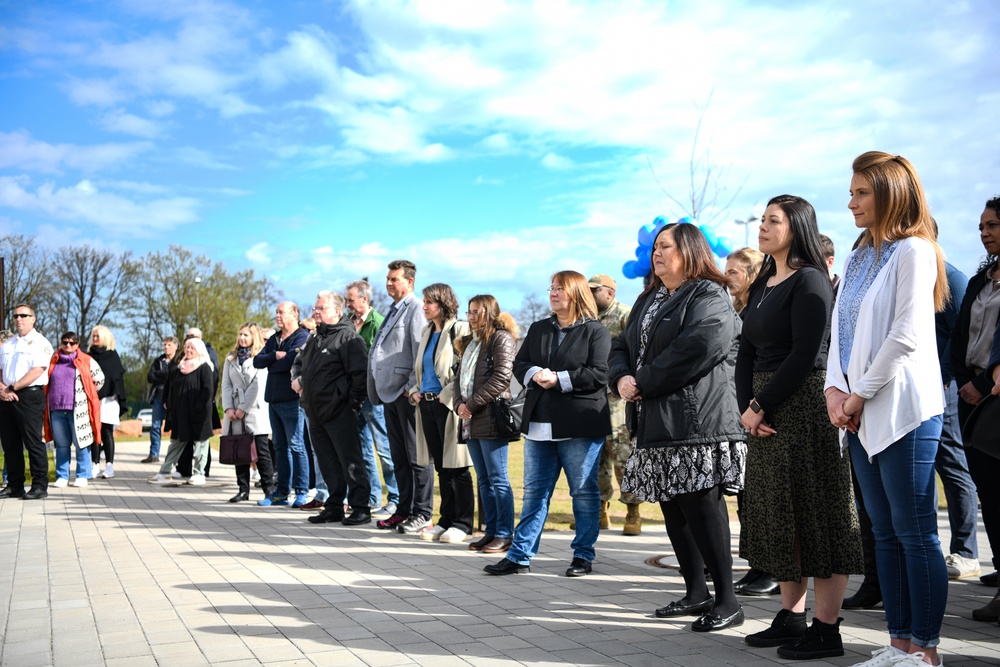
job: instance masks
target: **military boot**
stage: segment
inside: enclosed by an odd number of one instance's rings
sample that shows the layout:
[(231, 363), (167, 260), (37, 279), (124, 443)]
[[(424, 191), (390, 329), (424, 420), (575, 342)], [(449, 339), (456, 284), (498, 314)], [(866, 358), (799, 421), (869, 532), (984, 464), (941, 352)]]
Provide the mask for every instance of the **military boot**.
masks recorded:
[(627, 514), (622, 534), (625, 536), (637, 536), (641, 534), (641, 518), (638, 504), (627, 504)]

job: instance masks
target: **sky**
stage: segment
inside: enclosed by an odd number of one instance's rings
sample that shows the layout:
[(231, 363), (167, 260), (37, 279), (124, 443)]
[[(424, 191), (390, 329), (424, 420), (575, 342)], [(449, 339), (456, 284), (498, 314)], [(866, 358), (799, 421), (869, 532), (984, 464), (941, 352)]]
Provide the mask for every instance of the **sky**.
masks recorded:
[(688, 213), (675, 202), (689, 197), (691, 155), (721, 171), (719, 204), (701, 217), (738, 248), (747, 234), (734, 220), (761, 214), (768, 198), (788, 192), (812, 201), (822, 229), (846, 252), (857, 233), (847, 207), (851, 161), (869, 149), (904, 155), (917, 166), (950, 261), (971, 276), (984, 253), (976, 229), (986, 200), (1000, 191), (1000, 55), (1000, 4), (994, 1), (642, 2), (305, 1), (127, 0), (0, 0), (0, 234), (29, 234), (47, 247), (82, 244), (142, 254), (178, 243), (236, 270), (250, 268), (271, 278), (285, 296), (307, 305), (319, 289), (338, 289), (362, 275), (382, 282), (388, 260), (407, 257), (418, 265), (417, 290), (433, 281), (451, 284), (463, 304), (474, 294), (493, 293), (506, 310), (516, 310), (527, 292), (543, 296), (553, 271), (608, 272), (619, 282), (619, 299), (631, 303), (641, 285), (622, 276), (622, 263), (634, 258), (638, 228), (660, 215), (672, 221)]

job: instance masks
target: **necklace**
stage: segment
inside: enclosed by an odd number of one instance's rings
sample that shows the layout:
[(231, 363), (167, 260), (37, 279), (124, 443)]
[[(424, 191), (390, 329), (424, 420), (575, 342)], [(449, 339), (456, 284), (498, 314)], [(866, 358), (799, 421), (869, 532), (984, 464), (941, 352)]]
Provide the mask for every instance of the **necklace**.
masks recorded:
[(760, 308), (761, 305), (766, 298), (766, 297), (770, 295), (777, 286), (777, 284), (773, 286), (765, 286), (761, 298), (757, 304), (757, 308)]

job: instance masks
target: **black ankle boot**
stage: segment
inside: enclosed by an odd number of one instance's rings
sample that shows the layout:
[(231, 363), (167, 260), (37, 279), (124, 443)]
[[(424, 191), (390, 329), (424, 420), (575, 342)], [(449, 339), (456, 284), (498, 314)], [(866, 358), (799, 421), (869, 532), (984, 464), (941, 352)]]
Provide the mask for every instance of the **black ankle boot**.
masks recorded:
[(793, 644), (800, 640), (807, 630), (806, 617), (806, 612), (792, 612), (783, 608), (778, 613), (767, 630), (745, 636), (746, 644), (756, 647), (772, 647)]
[(808, 627), (800, 640), (794, 644), (778, 647), (777, 652), (780, 657), (787, 659), (807, 660), (843, 656), (844, 652), (839, 630), (839, 626), (843, 619), (839, 617), (835, 624), (825, 624), (815, 617), (812, 625)]

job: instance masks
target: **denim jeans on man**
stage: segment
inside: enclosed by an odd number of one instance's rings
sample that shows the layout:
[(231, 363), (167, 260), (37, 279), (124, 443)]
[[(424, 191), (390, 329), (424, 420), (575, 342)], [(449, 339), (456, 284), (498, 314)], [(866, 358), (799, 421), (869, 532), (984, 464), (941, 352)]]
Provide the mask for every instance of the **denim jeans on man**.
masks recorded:
[(390, 451), (384, 416), (383, 405), (374, 405), (366, 397), (358, 414), (358, 423), (362, 449), (365, 458), (371, 489), (372, 506), (377, 503), (381, 506), (382, 483), (380, 483), (376, 458), (380, 461), (383, 480), (384, 480), (388, 503), (398, 504), (399, 493)]
[(507, 469), (509, 445), (508, 441), (496, 439), (469, 439), (467, 445), (476, 473), (479, 496), (485, 519), (485, 534), (500, 538), (512, 538), (514, 522), (514, 499)]
[(942, 426), (941, 415), (928, 420), (868, 461), (868, 456), (856, 434), (848, 434), (852, 462), (861, 487), (865, 506), (872, 521), (876, 544), (876, 560), (890, 638), (911, 640), (923, 648), (937, 647), (948, 594), (948, 576), (937, 533), (937, 491), (934, 464)]
[(961, 436), (961, 423), (959, 419), (957, 384), (953, 380), (945, 390), (946, 401), (940, 442), (936, 457), (935, 468), (941, 479), (947, 501), (951, 536), (949, 552), (978, 561), (977, 532), (978, 508), (977, 488), (971, 476)]
[(69, 479), (69, 474), (71, 458), (71, 447), (76, 453), (76, 479), (90, 479), (92, 470), (91, 455), (90, 447), (80, 448), (78, 443), (73, 410), (50, 410), (50, 420), (53, 439), (55, 446), (55, 469), (57, 479)]
[(152, 415), (150, 433), (150, 442), (149, 457), (158, 457), (160, 452), (161, 446), (162, 424), (165, 414), (162, 398), (154, 398), (152, 402)]
[(272, 440), (275, 446), (277, 460), (276, 467), (278, 476), (274, 495), (280, 498), (286, 498), (292, 489), (297, 494), (304, 494), (308, 492), (309, 462), (303, 438), (304, 414), (298, 400), (274, 402), (269, 404), (269, 413), (272, 430)]
[(571, 545), (574, 557), (593, 562), (596, 554), (594, 547), (599, 531), (600, 494), (597, 480), (600, 454), (605, 438), (596, 439), (578, 438), (556, 441), (538, 441), (524, 439), (524, 489), (520, 520), (514, 532), (513, 542), (506, 558), (521, 565), (527, 565), (538, 550), (549, 507), (549, 503), (561, 470), (566, 472), (576, 526), (576, 533)]

